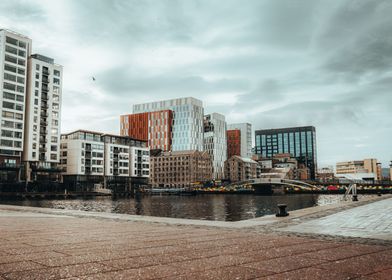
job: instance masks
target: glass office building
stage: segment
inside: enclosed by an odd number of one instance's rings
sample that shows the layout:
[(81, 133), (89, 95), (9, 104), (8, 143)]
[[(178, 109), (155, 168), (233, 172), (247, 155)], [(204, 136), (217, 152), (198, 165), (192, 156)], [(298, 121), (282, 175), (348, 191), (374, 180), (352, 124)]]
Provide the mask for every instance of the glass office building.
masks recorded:
[(255, 153), (262, 156), (264, 158), (271, 158), (276, 154), (289, 153), (298, 160), (298, 162), (306, 165), (310, 170), (311, 179), (314, 179), (316, 174), (317, 166), (316, 139), (316, 131), (314, 126), (306, 126), (304, 127), (298, 127), (262, 130), (257, 130), (255, 133)]
[(203, 151), (204, 146), (203, 139), (204, 124), (203, 126), (204, 111), (202, 101), (191, 97), (182, 98), (139, 104), (133, 105), (133, 113), (155, 112), (161, 110), (169, 110), (173, 111), (172, 142), (172, 151), (195, 150)]

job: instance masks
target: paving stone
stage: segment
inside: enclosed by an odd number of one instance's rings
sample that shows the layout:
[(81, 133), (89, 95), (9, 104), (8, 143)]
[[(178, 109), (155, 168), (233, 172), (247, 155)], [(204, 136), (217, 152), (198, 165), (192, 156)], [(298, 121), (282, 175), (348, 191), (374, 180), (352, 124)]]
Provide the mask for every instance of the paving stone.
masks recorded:
[[(253, 279), (264, 276), (272, 274), (272, 272), (268, 271), (262, 271), (262, 270), (243, 267), (223, 267), (225, 268), (207, 270), (205, 271), (200, 271), (193, 273), (179, 276), (174, 279), (181, 280), (188, 280), (186, 279), (193, 280), (214, 280), (218, 279), (223, 280), (230, 280), (234, 279), (238, 280), (247, 279)], [(162, 278), (165, 279), (172, 279), (172, 277)]]
[(298, 256), (291, 256), (287, 257), (284, 257), (260, 261), (241, 265), (247, 267), (264, 270), (265, 271), (271, 271), (277, 273), (279, 273), (306, 267), (314, 266), (321, 263), (326, 262), (323, 260), (311, 259)]
[(341, 273), (333, 271), (327, 271), (322, 269), (314, 268), (305, 268), (282, 273), (278, 274), (271, 275), (266, 277), (260, 278), (258, 279), (275, 280), (288, 280), (286, 279), (295, 280), (312, 280), (316, 279), (321, 280), (325, 279), (326, 280), (341, 280), (354, 279), (356, 275), (345, 273)]
[(114, 270), (111, 268), (100, 264), (94, 263), (89, 264), (82, 264), (52, 268), (44, 269), (32, 270), (20, 272), (15, 272), (3, 274), (6, 279), (23, 279), (27, 280), (44, 279), (52, 279), (67, 278), (75, 276), (81, 276), (89, 274), (95, 274), (100, 272)]
[(28, 261), (19, 261), (21, 262), (7, 263), (0, 264), (0, 274), (2, 274), (10, 272), (23, 271), (37, 269), (41, 269), (45, 268), (45, 266), (38, 264), (34, 262)]
[(389, 269), (385, 270), (361, 277), (360, 279), (365, 280), (390, 280), (392, 277), (392, 269)]

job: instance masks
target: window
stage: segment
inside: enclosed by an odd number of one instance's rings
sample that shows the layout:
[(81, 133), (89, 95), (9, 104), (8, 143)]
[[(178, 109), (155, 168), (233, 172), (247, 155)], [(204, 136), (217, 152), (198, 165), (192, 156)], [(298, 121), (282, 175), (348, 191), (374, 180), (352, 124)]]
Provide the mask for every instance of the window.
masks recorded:
[(23, 115), (19, 113), (15, 113), (15, 119), (22, 120), (23, 119)]
[(9, 55), (5, 55), (5, 61), (10, 62), (16, 64), (17, 63), (17, 59), (16, 58)]
[(4, 69), (7, 71), (16, 73), (17, 72), (17, 68), (13, 66), (6, 64), (5, 63)]
[(11, 74), (5, 73), (4, 74), (4, 79), (7, 80), (15, 82), (16, 80), (16, 76)]
[(36, 64), (36, 70), (40, 70), (40, 65)]
[(23, 105), (17, 104), (15, 104), (15, 110), (22, 111), (23, 111)]
[(58, 120), (52, 120), (52, 125), (54, 126), (58, 126)]
[(38, 88), (39, 88), (39, 82), (37, 81), (35, 81), (35, 87)]
[(15, 100), (15, 94), (10, 93), (6, 92), (3, 93), (3, 98), (13, 100)]
[(14, 128), (14, 122), (10, 121), (3, 120), (1, 121), (2, 127), (13, 128)]
[(22, 102), (24, 101), (24, 96), (20, 95), (16, 95), (16, 100)]
[(23, 84), (24, 84), (25, 80), (23, 77), (17, 77), (17, 82)]
[(24, 75), (25, 74), (25, 70), (21, 68), (18, 68), (18, 74)]
[(25, 57), (26, 53), (25, 51), (21, 50), (19, 50), (18, 53), (19, 56)]
[(24, 49), (26, 49), (26, 43), (21, 41), (19, 41), (19, 47), (20, 47)]
[(24, 87), (20, 86), (17, 86), (17, 92), (24, 93)]
[(24, 66), (25, 66), (25, 60), (23, 59), (18, 59), (18, 64)]
[(21, 148), (22, 146), (22, 142), (20, 141), (14, 141), (14, 147)]
[(1, 130), (1, 136), (4, 137), (13, 137), (13, 132), (8, 130)]
[(13, 147), (13, 142), (12, 140), (8, 140), (2, 139), (0, 143), (1, 145), (2, 146)]
[(7, 51), (5, 52), (11, 53), (17, 55), (17, 49), (13, 47), (9, 46), (6, 46), (5, 50)]
[(10, 102), (4, 101), (3, 102), (3, 108), (12, 109), (14, 109), (15, 105), (15, 104)]
[(6, 42), (13, 45), (17, 46), (18, 44), (18, 40), (15, 39), (10, 37), (6, 36)]
[(54, 76), (56, 76), (60, 77), (60, 71), (58, 70), (54, 70)]
[(16, 87), (15, 85), (4, 82), (3, 86), (4, 84), (4, 89), (11, 90), (11, 91), (15, 91)]
[(54, 78), (53, 81), (54, 84), (59, 85), (60, 84), (60, 80), (58, 78)]
[(57, 145), (51, 145), (51, 151), (57, 151)]
[(56, 128), (52, 128), (51, 133), (52, 134), (56, 134), (57, 136), (58, 132), (58, 129)]

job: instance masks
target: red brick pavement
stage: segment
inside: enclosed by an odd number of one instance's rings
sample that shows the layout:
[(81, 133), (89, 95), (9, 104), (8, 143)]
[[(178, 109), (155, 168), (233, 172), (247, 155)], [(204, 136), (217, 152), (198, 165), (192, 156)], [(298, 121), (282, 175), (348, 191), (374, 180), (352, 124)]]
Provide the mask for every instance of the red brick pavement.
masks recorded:
[(14, 216), (0, 215), (0, 279), (160, 279), (325, 279), (391, 279), (392, 271), (392, 247), (388, 246), (364, 245), (341, 242), (326, 241), (318, 239), (260, 234), (242, 230), (229, 230), (213, 228), (188, 226), (172, 226), (135, 222), (115, 221), (107, 219), (82, 218), (51, 216)]

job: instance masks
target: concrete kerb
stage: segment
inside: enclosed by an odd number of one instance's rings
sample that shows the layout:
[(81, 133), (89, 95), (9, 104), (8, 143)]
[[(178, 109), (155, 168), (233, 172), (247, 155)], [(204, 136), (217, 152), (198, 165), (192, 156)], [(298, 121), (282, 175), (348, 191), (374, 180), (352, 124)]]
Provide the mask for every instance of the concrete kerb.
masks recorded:
[(233, 222), (204, 220), (186, 219), (148, 216), (143, 216), (124, 214), (101, 212), (91, 212), (76, 210), (55, 209), (23, 206), (5, 205), (0, 205), (0, 216), (6, 211), (30, 213), (35, 213), (65, 217), (91, 218), (117, 220), (121, 221), (136, 222), (151, 223), (167, 225), (184, 226), (211, 227), (233, 229), (255, 229), (265, 227), (270, 229), (279, 228), (298, 223), (308, 220), (322, 217), (348, 209), (392, 197), (392, 195), (385, 195), (381, 197), (370, 197), (364, 198), (359, 202), (345, 201), (335, 204), (313, 207), (292, 211), (290, 211), (290, 215), (286, 217), (275, 217), (275, 215), (270, 215), (252, 219)]

